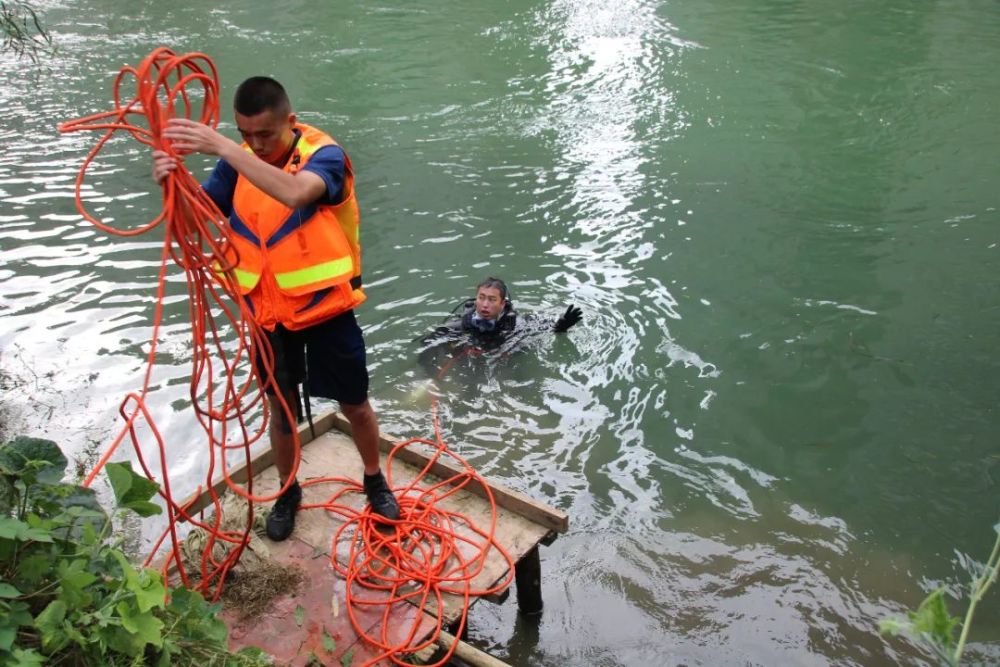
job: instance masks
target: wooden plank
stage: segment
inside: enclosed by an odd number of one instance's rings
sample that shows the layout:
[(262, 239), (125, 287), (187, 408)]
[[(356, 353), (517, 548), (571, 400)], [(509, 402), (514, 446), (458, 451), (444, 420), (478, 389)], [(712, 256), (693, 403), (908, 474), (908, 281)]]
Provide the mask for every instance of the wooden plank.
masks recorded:
[[(212, 503), (212, 489), (216, 496), (222, 496), (228, 487), (226, 479), (220, 475), (212, 485), (211, 489), (197, 491), (186, 498), (179, 505), (183, 507), (190, 503), (187, 512), (192, 515), (202, 511)], [(237, 483), (242, 484), (247, 482), (249, 477), (248, 471), (253, 470), (257, 474), (272, 466), (274, 458), (272, 449), (268, 446), (265, 450), (252, 458), (249, 466), (243, 466), (230, 472), (230, 479)], [(322, 414), (313, 421), (316, 438), (330, 430), (334, 425), (339, 414), (331, 410)], [(300, 445), (304, 447), (309, 442), (314, 439), (313, 433), (307, 423), (298, 426)]]
[[(519, 492), (494, 482), (489, 482), (490, 489), (498, 506), (506, 508), (554, 531), (564, 534), (568, 529), (568, 516), (563, 512)], [(316, 437), (334, 428), (349, 435), (352, 431), (350, 423), (340, 412), (330, 410), (321, 414), (314, 421)], [(402, 461), (422, 469), (432, 458), (415, 448), (409, 447), (399, 451), (396, 456)], [(206, 489), (187, 497), (181, 504), (191, 503), (188, 512), (192, 514), (199, 512), (211, 504), (212, 492)], [(450, 460), (439, 458), (428, 471), (441, 478), (446, 478), (463, 472), (459, 466)], [(270, 447), (251, 459), (250, 469), (260, 472), (273, 465), (273, 453)], [(399, 441), (380, 433), (379, 438), (380, 449), (388, 454)], [(307, 423), (297, 427), (302, 447), (314, 438)], [(231, 479), (238, 483), (244, 483), (248, 480), (247, 466), (230, 472)], [(221, 475), (212, 485), (216, 495), (222, 495), (228, 484)], [(471, 485), (466, 488), (482, 497), (486, 497), (485, 491), (477, 485)]]
[[(534, 522), (561, 533), (568, 531), (568, 515), (557, 509), (535, 500), (529, 496), (494, 482), (488, 482), (489, 486), (497, 505), (525, 517)], [(399, 450), (395, 457), (409, 464), (419, 468), (425, 467), (432, 457), (412, 447)], [(440, 478), (447, 478), (464, 472), (459, 465), (446, 458), (439, 458), (428, 471)], [(352, 429), (349, 421), (338, 412), (333, 415), (332, 427), (350, 435)], [(381, 450), (388, 453), (400, 442), (380, 433), (379, 437)], [(486, 493), (479, 485), (471, 484), (465, 488), (481, 497), (486, 497)], [(330, 414), (325, 412), (324, 418)]]
[[(308, 483), (313, 480), (341, 477), (359, 481), (363, 472), (363, 466), (350, 436), (350, 424), (342, 415), (329, 410), (315, 419), (317, 442), (305, 447), (313, 438), (307, 424), (298, 428), (303, 447), (299, 478), (304, 485), (304, 504), (324, 504), (336, 488), (337, 482)], [(565, 531), (569, 521), (565, 514), (501, 485), (488, 483), (497, 505), (495, 538), (516, 562), (537, 547), (538, 542), (557, 531)], [(342, 518), (324, 511), (302, 511), (298, 515), (293, 539), (272, 546), (278, 554), (300, 543), (298, 558), (323, 560), (335, 546), (331, 539)], [(485, 526), (492, 518), (492, 509), (482, 498), (487, 494), (478, 484), (471, 484), (442, 501), (442, 506), (453, 512), (464, 514), (475, 525)], [(398, 488), (414, 478), (432, 458), (411, 447), (397, 452), (392, 469), (394, 486)], [(470, 584), (475, 590), (488, 589), (507, 574), (507, 561), (494, 549), (489, 552), (484, 568)], [(278, 471), (271, 465), (273, 458), (269, 449), (252, 460), (255, 488), (276, 488)], [(461, 596), (445, 595), (442, 609), (430, 608), (403, 613), (431, 619), (428, 613), (438, 613), (446, 625), (457, 620), (465, 603)], [(470, 665), (502, 665), (505, 664), (467, 645), (460, 644), (457, 654)], [(462, 472), (458, 465), (448, 461), (441, 461), (429, 469), (429, 477), (449, 478)], [(193, 513), (211, 505), (211, 494), (206, 490), (189, 498)], [(296, 645), (306, 646), (313, 634), (301, 638), (296, 627), (282, 629)], [(345, 496), (341, 502), (361, 509), (366, 501), (361, 493)], [(293, 617), (286, 607), (299, 602), (284, 600), (275, 611), (278, 616)], [(231, 478), (245, 484), (248, 471), (244, 468), (231, 472)], [(380, 448), (387, 453), (396, 445), (391, 439), (380, 435)], [(336, 577), (333, 594), (341, 600), (344, 583)], [(213, 486), (220, 495), (225, 491), (226, 481), (220, 478)], [(321, 604), (329, 605), (329, 586), (318, 586), (326, 593)], [(248, 626), (240, 631), (253, 637), (255, 631)], [(471, 531), (468, 527), (458, 526), (460, 532)], [(460, 549), (472, 549), (467, 545), (459, 544)], [(445, 642), (455, 641), (446, 635)], [(435, 625), (431, 620), (423, 625)]]
[[(358, 480), (364, 470), (350, 436), (333, 429), (303, 449), (299, 478), (303, 486), (303, 503), (305, 507), (322, 504), (340, 487), (336, 482), (310, 483), (314, 479), (337, 477)], [(533, 548), (551, 530), (507, 508), (497, 507), (494, 537), (515, 563)], [(297, 514), (294, 536), (314, 547), (317, 552), (329, 555), (334, 547), (331, 537), (343, 523), (342, 517), (329, 512), (305, 509)], [(474, 525), (484, 528), (494, 519), (491, 507), (478, 495), (469, 492), (467, 487), (440, 501), (439, 506), (442, 510), (463, 515)], [(490, 549), (480, 572), (470, 583), (472, 590), (489, 590), (508, 574), (508, 561), (495, 549)], [(405, 487), (423, 469), (397, 458), (393, 462), (391, 474), (393, 487)], [(459, 619), (464, 603), (462, 596), (446, 595), (440, 613), (434, 604), (429, 604), (428, 611), (440, 614), (447, 624)], [(258, 474), (254, 481), (264, 489), (277, 485), (277, 474), (273, 467)], [(340, 503), (361, 510), (367, 502), (361, 493), (352, 493), (341, 497)], [(337, 546), (337, 561), (347, 563), (349, 542), (341, 541)], [(476, 543), (482, 540), (469, 528), (460, 522), (456, 529)], [(457, 546), (468, 557), (474, 556), (474, 548), (461, 541)], [(421, 485), (431, 486), (441, 479), (429, 473)], [(483, 597), (488, 600), (502, 599), (503, 591)]]
[(472, 646), (450, 634), (442, 630), (439, 634), (436, 643), (446, 650), (454, 644), (455, 648), (453, 655), (461, 660), (465, 663), (474, 667), (509, 667), (511, 666), (490, 655)]

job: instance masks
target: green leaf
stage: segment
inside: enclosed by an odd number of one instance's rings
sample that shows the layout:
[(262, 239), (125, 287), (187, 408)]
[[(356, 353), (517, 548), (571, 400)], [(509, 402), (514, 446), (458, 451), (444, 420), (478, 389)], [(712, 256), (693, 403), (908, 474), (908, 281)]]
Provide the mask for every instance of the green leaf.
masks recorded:
[(10, 599), (19, 597), (21, 593), (18, 589), (8, 583), (0, 582), (0, 598)]
[(10, 514), (17, 504), (18, 494), (16, 489), (12, 481), (9, 477), (0, 473), (0, 514), (6, 515)]
[(93, 526), (86, 522), (82, 527), (80, 538), (82, 540), (82, 544), (87, 545), (92, 545), (97, 544), (100, 540), (101, 535), (99, 530), (95, 530)]
[(146, 645), (139, 637), (123, 627), (120, 623), (120, 618), (116, 617), (119, 623), (110, 625), (100, 634), (102, 642), (112, 651), (129, 656), (137, 656), (143, 653)]
[(35, 627), (41, 633), (41, 642), (43, 651), (50, 654), (62, 648), (70, 641), (63, 630), (63, 622), (66, 618), (67, 606), (63, 600), (55, 599), (37, 616), (34, 623)]
[[(269, 657), (269, 654), (259, 647), (245, 647), (237, 652), (234, 655), (251, 658), (255, 658), (263, 660)], [(266, 664), (270, 664), (269, 660)]]
[(135, 473), (128, 462), (110, 463), (104, 467), (107, 473), (119, 507), (132, 509), (141, 516), (146, 517), (162, 513), (162, 508), (148, 501), (159, 490), (159, 486), (154, 482)]
[(35, 620), (30, 611), (30, 607), (27, 602), (19, 601), (15, 601), (9, 604), (9, 611), (6, 620), (8, 625), (21, 626), (33, 626)]
[(70, 605), (78, 609), (84, 609), (89, 608), (94, 596), (84, 590), (97, 580), (97, 576), (86, 570), (89, 560), (81, 559), (75, 559), (69, 562), (60, 561), (58, 568), (58, 579), (60, 583), (61, 596)]
[(142, 517), (148, 517), (161, 514), (163, 511), (162, 507), (153, 503), (146, 501), (133, 501), (123, 506), (132, 510)]
[(47, 658), (31, 649), (27, 649), (15, 648), (13, 652), (14, 664), (20, 667), (42, 667), (46, 662)]
[(27, 541), (52, 542), (53, 538), (48, 530), (41, 528), (33, 528), (26, 522), (10, 517), (0, 517), (0, 538), (5, 538), (23, 542)]
[(221, 644), (225, 644), (227, 639), (229, 630), (224, 621), (218, 616), (211, 615), (210, 611), (208, 616), (193, 616), (190, 620), (191, 628), (189, 632), (203, 638), (203, 639)]
[(942, 646), (948, 648), (954, 647), (953, 629), (961, 622), (959, 618), (950, 616), (944, 598), (944, 588), (939, 588), (933, 592), (921, 603), (916, 612), (909, 614), (915, 631), (927, 635)]
[(91, 526), (96, 532), (100, 532), (108, 521), (108, 517), (98, 500), (96, 492), (92, 489), (79, 486), (66, 485), (60, 488), (64, 491), (56, 499), (56, 504), (63, 512), (67, 516), (73, 519), (81, 519), (81, 522)]
[(19, 536), (23, 530), (27, 529), (28, 526), (24, 522), (12, 517), (0, 517), (0, 538), (13, 539), (20, 539)]
[(60, 561), (57, 570), (59, 574), (60, 584), (64, 586), (68, 585), (78, 588), (83, 588), (94, 582), (97, 578), (95, 575), (87, 571), (88, 560), (82, 558), (78, 558), (71, 561)]
[(112, 550), (102, 551), (102, 555), (106, 557), (108, 563), (117, 563), (120, 570), (120, 574), (112, 571), (107, 573), (111, 576), (115, 576), (123, 580), (135, 575), (135, 568), (124, 554), (124, 553), (116, 549), (110, 549)]
[(349, 667), (353, 659), (353, 648), (344, 654), (341, 659), (341, 663), (342, 667)]
[(72, 612), (76, 610), (71, 609), (71, 617), (66, 619), (63, 624), (63, 631), (71, 642), (82, 646), (86, 644), (87, 640), (76, 626), (76, 622), (79, 612), (73, 613)]
[(903, 619), (895, 618), (883, 619), (879, 624), (879, 628), (880, 634), (884, 635), (897, 636), (901, 634), (907, 634), (912, 632), (912, 623)]
[(143, 612), (137, 613), (126, 601), (119, 603), (116, 607), (121, 619), (122, 627), (132, 635), (134, 642), (134, 646), (141, 650), (148, 644), (158, 648), (162, 645), (162, 633), (163, 623), (150, 612)]
[(57, 445), (49, 440), (19, 436), (13, 440), (0, 446), (0, 472), (16, 476), (27, 482), (36, 480), (44, 484), (59, 484), (67, 465), (67, 460)]
[(17, 626), (12, 624), (7, 624), (6, 618), (2, 621), (0, 621), (4, 625), (0, 625), (0, 651), (10, 652), (17, 635)]
[(296, 624), (300, 627), (303, 625), (305, 609), (299, 604), (294, 611), (295, 620)]
[(324, 650), (330, 653), (335, 652), (336, 644), (334, 640), (328, 633), (325, 627), (322, 634), (322, 642)]
[(46, 550), (44, 553), (33, 553), (22, 558), (18, 564), (17, 571), (17, 577), (26, 584), (37, 584), (53, 572), (53, 555)]
[(155, 608), (162, 608), (165, 604), (166, 591), (161, 573), (152, 569), (146, 568), (138, 572), (136, 579), (131, 579), (128, 583), (128, 588), (135, 594), (139, 607), (143, 612)]
[(27, 610), (27, 603), (18, 602), (8, 603), (0, 601), (0, 664), (4, 664), (3, 652), (10, 652), (17, 636), (19, 626), (25, 625), (32, 626), (35, 620)]
[(195, 592), (181, 586), (169, 588), (169, 603), (167, 607), (168, 611), (179, 616), (184, 616), (190, 613), (197, 613), (206, 605), (203, 597)]
[(154, 667), (171, 667), (172, 663), (171, 656), (171, 649), (165, 646), (158, 659)]
[(114, 551), (113, 555), (120, 564), (125, 582), (125, 588), (133, 593), (139, 610), (144, 613), (153, 608), (161, 608), (165, 606), (166, 589), (163, 583), (162, 575), (158, 572), (149, 568), (137, 571), (120, 551)]
[[(91, 623), (94, 627), (103, 629), (118, 623), (115, 610), (109, 607), (103, 607), (96, 610), (91, 614)], [(101, 637), (101, 641), (103, 642), (105, 638)]]

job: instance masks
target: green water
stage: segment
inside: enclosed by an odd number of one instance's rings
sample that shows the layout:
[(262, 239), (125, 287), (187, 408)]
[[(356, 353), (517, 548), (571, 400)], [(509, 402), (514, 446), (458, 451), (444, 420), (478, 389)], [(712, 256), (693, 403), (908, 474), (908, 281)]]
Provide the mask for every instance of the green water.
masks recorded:
[[(995, 285), (1000, 265), (1000, 112), (1000, 8), (994, 2), (646, 2), (303, 3), (115, 3), (88, 0), (42, 4), (61, 53), (38, 68), (0, 57), (0, 343), (9, 429), (54, 437), (80, 457), (103, 448), (117, 432), (116, 406), (142, 380), (160, 236), (127, 241), (97, 232), (74, 212), (71, 183), (93, 137), (56, 135), (57, 122), (109, 108), (112, 76), (159, 45), (210, 54), (220, 71), (224, 100), (247, 75), (270, 74), (285, 82), (302, 120), (326, 129), (346, 147), (357, 170), (369, 301), (358, 311), (369, 346), (373, 398), (384, 431), (401, 437), (431, 434), (424, 376), (410, 340), (433, 326), (486, 274), (506, 277), (521, 311), (553, 317), (571, 301), (584, 309), (585, 322), (564, 337), (541, 337), (507, 360), (459, 365), (439, 385), (445, 435), (481, 472), (568, 512), (571, 530), (543, 552), (545, 614), (537, 625), (518, 619), (514, 604), (474, 606), (469, 641), (516, 665), (932, 665), (930, 655), (904, 641), (879, 638), (877, 621), (914, 606), (939, 583), (958, 593), (992, 546), (1000, 511), (999, 382), (1000, 306)], [(171, 479), (191, 490), (203, 477), (205, 459), (185, 405), (188, 345), (183, 302), (173, 298), (151, 405), (172, 449)], [(158, 209), (145, 150), (126, 139), (111, 144), (94, 170), (88, 197), (97, 212), (123, 224), (148, 220)], [(970, 665), (1000, 662), (1000, 594), (993, 590), (978, 611), (971, 634)]]

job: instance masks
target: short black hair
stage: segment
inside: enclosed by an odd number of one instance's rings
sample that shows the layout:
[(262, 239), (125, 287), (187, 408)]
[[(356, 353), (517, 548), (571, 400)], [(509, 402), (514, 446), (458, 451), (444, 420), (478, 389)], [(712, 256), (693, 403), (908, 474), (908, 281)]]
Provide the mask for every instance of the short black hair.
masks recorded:
[(486, 288), (499, 289), (501, 296), (506, 301), (508, 298), (508, 290), (506, 285), (503, 280), (490, 276), (477, 285), (477, 294), (479, 289)]
[(240, 84), (234, 95), (234, 107), (236, 112), (244, 116), (253, 116), (269, 110), (281, 115), (291, 113), (291, 104), (284, 87), (276, 80), (270, 77), (262, 76), (255, 76), (247, 79)]

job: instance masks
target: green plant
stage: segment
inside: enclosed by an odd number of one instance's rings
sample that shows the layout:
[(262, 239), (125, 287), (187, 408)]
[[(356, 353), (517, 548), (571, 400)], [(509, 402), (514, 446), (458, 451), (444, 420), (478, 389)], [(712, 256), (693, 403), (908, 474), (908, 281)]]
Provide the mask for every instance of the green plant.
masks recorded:
[[(61, 482), (68, 461), (56, 445), (48, 440), (20, 437), (0, 446), (0, 667), (11, 665), (270, 665), (264, 653), (254, 648), (231, 654), (226, 647), (227, 628), (217, 616), (219, 605), (209, 605), (200, 594), (178, 587), (168, 590), (159, 571), (135, 568), (110, 536), (112, 523), (91, 489)], [(108, 464), (107, 470), (118, 506), (147, 517), (162, 511), (150, 500), (158, 485), (134, 473), (128, 464)]]
[[(996, 582), (1000, 568), (1000, 522), (993, 526), (998, 535), (989, 558), (972, 583), (969, 590), (969, 604), (964, 619), (950, 615), (946, 605), (944, 588), (940, 587), (926, 597), (915, 612), (908, 612), (906, 619), (885, 619), (880, 624), (880, 633), (894, 635), (903, 634), (919, 639), (929, 646), (945, 665), (957, 667), (961, 661), (975, 609), (989, 587)], [(962, 627), (957, 641), (954, 634), (957, 627)]]

